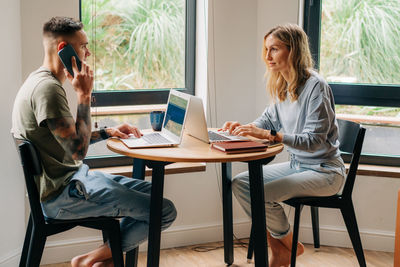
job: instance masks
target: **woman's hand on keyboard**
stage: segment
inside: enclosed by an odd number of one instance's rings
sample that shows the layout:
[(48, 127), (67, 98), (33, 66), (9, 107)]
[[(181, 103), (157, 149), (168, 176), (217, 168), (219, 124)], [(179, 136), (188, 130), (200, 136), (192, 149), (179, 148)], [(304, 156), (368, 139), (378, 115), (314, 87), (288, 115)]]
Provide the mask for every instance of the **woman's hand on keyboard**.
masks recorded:
[(243, 125), (236, 127), (234, 131), (232, 132), (234, 135), (245, 136), (249, 135), (250, 136), (261, 139), (268, 139), (269, 134), (270, 135), (269, 131), (266, 130), (258, 127), (251, 123), (249, 124)]
[(221, 129), (218, 129), (218, 131), (227, 131), (230, 133), (228, 134), (233, 134), (234, 130), (238, 127), (242, 125), (239, 122), (235, 121), (228, 121), (226, 122), (225, 122)]

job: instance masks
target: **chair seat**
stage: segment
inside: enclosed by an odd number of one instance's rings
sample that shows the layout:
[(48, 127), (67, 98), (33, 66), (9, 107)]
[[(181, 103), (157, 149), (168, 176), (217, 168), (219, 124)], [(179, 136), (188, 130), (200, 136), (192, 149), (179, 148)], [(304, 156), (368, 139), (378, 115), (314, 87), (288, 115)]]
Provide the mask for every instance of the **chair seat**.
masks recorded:
[(284, 203), (289, 205), (293, 207), (300, 205), (314, 206), (316, 207), (335, 208), (339, 208), (343, 205), (345, 201), (343, 199), (342, 195), (336, 194), (337, 195), (322, 197), (304, 197), (294, 198), (287, 200), (284, 201)]
[(101, 216), (99, 217), (91, 217), (76, 219), (62, 220), (64, 219), (56, 219), (45, 217), (45, 222), (49, 224), (72, 224), (76, 223), (77, 224), (87, 222), (92, 222), (90, 221), (96, 222), (103, 221), (101, 220), (107, 221), (117, 219), (120, 217), (109, 217)]

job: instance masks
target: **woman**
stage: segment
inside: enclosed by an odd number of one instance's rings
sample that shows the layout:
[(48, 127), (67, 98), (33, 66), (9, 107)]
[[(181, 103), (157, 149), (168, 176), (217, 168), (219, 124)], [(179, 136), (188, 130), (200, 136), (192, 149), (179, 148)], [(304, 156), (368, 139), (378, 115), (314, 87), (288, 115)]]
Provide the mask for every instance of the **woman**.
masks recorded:
[[(263, 167), (266, 213), (268, 231), (267, 235), (272, 252), (270, 259), (270, 267), (289, 266), (292, 237), (288, 220), (279, 202), (295, 197), (308, 196), (328, 196), (337, 193), (343, 184), (345, 170), (344, 165), (339, 153), (338, 130), (335, 114), (333, 96), (330, 88), (324, 79), (312, 70), (313, 64), (305, 32), (297, 25), (289, 24), (272, 28), (264, 37), (263, 50), (263, 58), (267, 67), (267, 89), (274, 101), (254, 123), (243, 125), (237, 122), (227, 121), (222, 128), (236, 135), (248, 135), (264, 139), (281, 142), (287, 146), (290, 156), (290, 161), (266, 166)], [(232, 184), (234, 194), (247, 214), (251, 215), (249, 183), (249, 175), (247, 171), (235, 177)], [(304, 246), (299, 242), (297, 251), (297, 255), (304, 253)]]

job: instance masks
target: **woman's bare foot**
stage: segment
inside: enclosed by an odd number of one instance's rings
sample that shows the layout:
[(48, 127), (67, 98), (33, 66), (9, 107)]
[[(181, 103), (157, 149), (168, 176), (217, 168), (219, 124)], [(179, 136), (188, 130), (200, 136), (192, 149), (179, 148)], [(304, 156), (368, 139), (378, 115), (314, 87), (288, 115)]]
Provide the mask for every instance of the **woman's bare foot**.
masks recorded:
[[(284, 238), (278, 239), (272, 237), (268, 231), (267, 230), (267, 235), (268, 241), (270, 245), (272, 254), (270, 258), (270, 266), (273, 267), (282, 267), (280, 266), (288, 267), (290, 263), (292, 243), (293, 234), (291, 232), (286, 236)], [(298, 241), (296, 255), (298, 256), (304, 253), (304, 245)]]
[[(112, 258), (111, 250), (110, 249), (107, 244), (103, 244), (103, 245), (96, 249), (88, 253), (74, 257), (71, 261), (71, 266), (74, 267), (91, 267), (96, 263), (101, 263), (106, 261)], [(106, 266), (108, 267), (108, 265), (104, 265)]]
[(271, 250), (271, 254), (269, 264), (270, 267), (275, 267), (288, 266), (290, 262), (290, 257), (291, 255), (290, 250), (287, 249), (279, 239), (276, 239), (271, 236), (269, 232), (267, 232), (267, 236), (268, 240)]
[[(293, 234), (291, 231), (288, 235), (281, 239), (279, 239), (288, 250), (291, 251), (292, 247)], [(304, 253), (304, 251), (305, 249), (303, 244), (299, 242), (298, 241), (297, 246), (296, 255), (299, 256)]]

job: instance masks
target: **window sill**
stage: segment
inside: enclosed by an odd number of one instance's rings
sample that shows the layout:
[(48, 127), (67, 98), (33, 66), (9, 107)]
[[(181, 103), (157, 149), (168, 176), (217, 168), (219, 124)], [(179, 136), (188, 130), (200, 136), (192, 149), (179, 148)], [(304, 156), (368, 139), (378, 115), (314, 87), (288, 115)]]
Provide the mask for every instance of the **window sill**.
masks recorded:
[[(357, 174), (365, 176), (373, 176), (391, 178), (400, 178), (400, 167), (396, 167), (373, 165), (359, 164)], [(165, 174), (174, 174), (196, 172), (202, 172), (206, 171), (206, 163), (173, 163), (165, 167)], [(91, 170), (96, 171), (100, 171), (116, 175), (121, 175), (129, 177), (132, 177), (132, 165), (126, 165), (125, 166), (121, 166), (98, 168), (91, 168)], [(146, 167), (146, 176), (151, 176), (152, 170)], [(347, 162), (345, 165), (347, 172), (350, 165)]]
[(386, 124), (399, 126), (400, 124), (400, 118), (396, 117), (387, 117), (373, 116), (354, 114), (337, 114), (337, 118), (340, 119), (347, 120), (359, 123), (376, 124), (380, 124), (384, 125)]
[(152, 111), (160, 110), (161, 111), (165, 111), (167, 105), (163, 104), (159, 104), (161, 105), (143, 105), (121, 106), (99, 107), (91, 107), (91, 114), (94, 115), (115, 115), (132, 114), (149, 113)]
[[(202, 172), (206, 170), (206, 163), (175, 163), (165, 166), (165, 174), (174, 174), (194, 172)], [(132, 177), (132, 165), (127, 165), (129, 166), (120, 166), (100, 168), (93, 168), (90, 170), (95, 171), (100, 171), (116, 175), (122, 175), (128, 177)], [(151, 176), (152, 174), (152, 170), (146, 167), (146, 170), (145, 175), (147, 176)]]
[[(375, 165), (359, 164), (357, 172), (358, 175), (371, 176), (383, 177), (390, 178), (400, 178), (400, 167), (383, 166)], [(345, 167), (346, 165), (346, 170), (348, 171), (349, 166), (346, 162)]]

